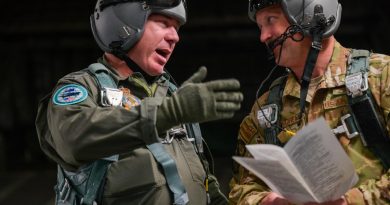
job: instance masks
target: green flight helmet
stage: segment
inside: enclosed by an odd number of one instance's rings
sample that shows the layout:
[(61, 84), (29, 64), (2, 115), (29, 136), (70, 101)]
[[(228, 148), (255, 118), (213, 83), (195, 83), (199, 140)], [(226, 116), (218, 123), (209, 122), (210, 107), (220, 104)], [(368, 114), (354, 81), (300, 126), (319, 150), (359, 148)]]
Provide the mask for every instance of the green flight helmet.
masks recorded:
[(113, 49), (119, 49), (127, 53), (140, 39), (144, 30), (144, 26), (150, 14), (157, 13), (172, 17), (178, 20), (181, 26), (186, 23), (186, 4), (185, 0), (106, 0), (98, 0), (94, 12), (90, 18), (91, 27), (94, 38), (100, 48), (104, 51), (109, 53), (113, 53)]
[(299, 25), (303, 30), (304, 36), (311, 36), (310, 31), (313, 25), (312, 25), (315, 9), (319, 4), (321, 6), (326, 20), (330, 22), (326, 27), (323, 34), (323, 38), (326, 38), (334, 34), (337, 30), (340, 24), (341, 18), (342, 7), (337, 0), (249, 0), (248, 15), (252, 21), (256, 22), (256, 18), (255, 16), (257, 11), (262, 9), (273, 5), (280, 4), (291, 25)]

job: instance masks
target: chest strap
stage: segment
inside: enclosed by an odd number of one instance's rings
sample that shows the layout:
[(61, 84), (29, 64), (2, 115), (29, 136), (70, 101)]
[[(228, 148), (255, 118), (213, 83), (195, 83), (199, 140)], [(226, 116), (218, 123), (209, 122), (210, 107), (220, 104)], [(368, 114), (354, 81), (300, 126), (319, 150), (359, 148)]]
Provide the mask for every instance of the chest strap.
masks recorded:
[[(213, 158), (211, 152), (203, 138), (202, 135), (200, 127), (198, 123), (186, 123), (185, 126), (186, 134), (188, 135), (187, 138), (190, 141), (194, 140), (195, 142), (194, 148), (200, 159), (200, 161), (202, 165), (206, 172), (206, 178), (204, 183), (206, 191), (207, 197), (207, 204), (211, 204), (211, 200), (209, 192), (209, 182), (210, 174), (214, 174), (214, 163)], [(174, 93), (177, 89), (176, 85), (170, 82), (169, 82), (168, 90), (170, 94)], [(227, 203), (227, 199), (222, 195), (221, 196), (226, 199), (225, 200)]]
[[(198, 123), (193, 123), (189, 124), (189, 123), (184, 125), (187, 131), (188, 136), (191, 138), (195, 139), (195, 143), (196, 147), (198, 153), (202, 154), (204, 153), (203, 144), (203, 140), (200, 128)], [(168, 90), (170, 94), (174, 93), (177, 89), (176, 85), (172, 83), (169, 83), (169, 85)]]
[(371, 150), (381, 161), (385, 169), (390, 168), (390, 140), (386, 129), (384, 117), (371, 92), (368, 85), (369, 58), (370, 54), (369, 51), (363, 50), (352, 50), (348, 63), (348, 68), (345, 81), (346, 81), (346, 85), (349, 104), (352, 116), (356, 122), (363, 144)]
[[(146, 145), (146, 146), (152, 154), (156, 161), (160, 164), (164, 171), (165, 178), (167, 182), (168, 186), (174, 197), (174, 205), (183, 205), (187, 204), (189, 200), (188, 195), (182, 182), (177, 169), (176, 163), (165, 149), (163, 144), (160, 141), (155, 143)], [(109, 74), (109, 72), (106, 67), (101, 64), (97, 63), (95, 64), (91, 64), (88, 69), (93, 75), (97, 81), (99, 85), (99, 89), (109, 88), (116, 89), (117, 87), (112, 78)]]

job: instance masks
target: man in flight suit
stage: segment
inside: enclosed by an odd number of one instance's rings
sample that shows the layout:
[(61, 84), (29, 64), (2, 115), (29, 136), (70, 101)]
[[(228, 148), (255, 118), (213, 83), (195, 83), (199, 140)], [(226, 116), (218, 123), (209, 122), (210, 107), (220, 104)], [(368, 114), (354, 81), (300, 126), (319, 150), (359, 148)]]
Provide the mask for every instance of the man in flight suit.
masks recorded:
[[(206, 69), (202, 68), (175, 91), (174, 81), (164, 68), (179, 40), (178, 30), (186, 21), (186, 6), (184, 0), (148, 1), (129, 1), (98, 0), (94, 13), (91, 17), (91, 26), (96, 42), (105, 53), (90, 69), (78, 71), (67, 75), (58, 81), (51, 95), (41, 101), (36, 122), (41, 147), (48, 156), (59, 164), (59, 174), (66, 175), (65, 181), (69, 181), (73, 174), (83, 172), (87, 169), (89, 164), (101, 159), (111, 162), (108, 168), (101, 187), (101, 192), (95, 202), (108, 205), (119, 204), (191, 204), (195, 205), (208, 204), (226, 204), (228, 199), (220, 192), (218, 183), (210, 171), (208, 164), (204, 156), (200, 131), (196, 123), (232, 117), (239, 108), (243, 98), (238, 80), (231, 79), (202, 82), (206, 75)], [(63, 194), (69, 185), (61, 186), (57, 184), (57, 204), (65, 204), (69, 195)], [(115, 86), (109, 87), (105, 86), (109, 80)], [(82, 203), (84, 198), (75, 203)], [(173, 166), (168, 167), (165, 162)]]
[[(249, 16), (251, 20), (257, 23), (261, 33), (259, 37), (260, 41), (266, 44), (270, 51), (274, 55), (276, 64), (290, 70), (282, 84), (280, 78), (272, 84), (271, 88), (282, 85), (283, 90), (280, 94), (280, 105), (275, 118), (281, 124), (277, 125), (265, 119), (262, 111), (268, 105), (271, 91), (265, 93), (257, 99), (250, 114), (244, 118), (240, 126), (236, 154), (242, 156), (250, 156), (244, 145), (261, 143), (276, 144), (282, 147), (292, 136), (290, 131), (296, 132), (306, 124), (320, 117), (324, 117), (328, 124), (333, 130), (342, 124), (342, 117), (351, 113), (348, 104), (347, 92), (352, 91), (346, 88), (346, 75), (349, 60), (352, 56), (352, 49), (342, 47), (333, 36), (339, 26), (341, 14), (341, 5), (335, 0), (249, 0)], [(341, 145), (354, 164), (360, 181), (342, 197), (334, 201), (327, 202), (324, 204), (390, 204), (389, 170), (385, 169), (378, 157), (366, 147), (359, 136), (350, 136), (345, 132), (335, 132)], [(235, 164), (229, 199), (232, 204), (290, 204), (287, 200), (276, 194), (261, 180), (242, 167)], [(380, 54), (371, 53), (368, 57), (368, 84), (374, 100), (385, 120), (385, 127), (389, 128), (390, 98), (390, 57)], [(280, 131), (273, 137), (265, 129), (276, 129)], [(311, 65), (311, 72), (306, 72), (307, 65)], [(321, 21), (317, 21), (316, 17), (322, 17)], [(307, 91), (307, 95), (301, 94)]]

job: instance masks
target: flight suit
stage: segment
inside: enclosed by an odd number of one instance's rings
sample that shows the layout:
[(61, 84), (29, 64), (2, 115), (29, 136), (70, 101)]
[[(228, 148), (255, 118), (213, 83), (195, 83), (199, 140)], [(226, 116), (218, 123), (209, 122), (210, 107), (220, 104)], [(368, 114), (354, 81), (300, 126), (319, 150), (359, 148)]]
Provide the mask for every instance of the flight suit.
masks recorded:
[[(94, 77), (84, 70), (69, 74), (58, 81), (53, 93), (40, 103), (36, 125), (42, 150), (52, 159), (68, 171), (75, 171), (82, 166), (95, 160), (119, 154), (119, 159), (110, 164), (107, 172), (102, 199), (102, 204), (106, 205), (137, 204), (172, 204), (173, 197), (168, 187), (161, 167), (145, 145), (159, 142), (165, 137), (165, 133), (158, 135), (156, 127), (156, 113), (157, 107), (161, 101), (167, 94), (170, 77), (165, 74), (157, 77), (152, 85), (148, 84), (140, 73), (135, 73), (127, 78), (122, 78), (102, 58), (98, 61), (110, 69), (110, 75), (124, 95), (121, 105), (105, 107), (100, 106), (100, 90)], [(202, 158), (197, 153), (192, 142), (185, 137), (177, 137), (170, 143), (165, 143), (164, 147), (176, 163), (178, 172), (188, 194), (190, 204), (194, 205), (207, 204), (207, 197), (205, 185), (207, 162), (202, 164)], [(212, 204), (227, 204), (215, 178), (210, 174), (210, 191)], [(65, 90), (65, 86), (70, 86), (71, 89)]]
[[(282, 108), (280, 118), (282, 128), (296, 132), (309, 122), (323, 116), (333, 130), (341, 124), (340, 118), (349, 113), (345, 84), (345, 78), (347, 63), (351, 50), (343, 47), (336, 41), (334, 48), (332, 57), (324, 74), (311, 80), (309, 87), (308, 95), (306, 99), (306, 114), (303, 119), (299, 118), (300, 85), (291, 72), (287, 78), (282, 97)], [(344, 134), (337, 135), (340, 143), (352, 161), (359, 178), (358, 182), (353, 189), (349, 190), (345, 196), (349, 204), (390, 204), (390, 189), (389, 180), (390, 174), (389, 170), (384, 170), (378, 158), (369, 151), (363, 144), (359, 136), (350, 139)], [(247, 205), (258, 204), (270, 191), (266, 184), (241, 166), (234, 164), (234, 176), (230, 183), (231, 190), (229, 196), (230, 203), (235, 204), (243, 204)], [(370, 65), (368, 77), (369, 85), (375, 99), (384, 115), (388, 128), (389, 126), (390, 98), (390, 57), (385, 55), (377, 54), (370, 55)], [(269, 92), (265, 92), (255, 103), (249, 115), (245, 117), (240, 126), (236, 154), (240, 156), (250, 156), (244, 145), (253, 144), (264, 143), (264, 130), (260, 127), (257, 115), (258, 111), (262, 105), (266, 104), (268, 98)], [(282, 143), (286, 143), (291, 137), (288, 133), (281, 131), (277, 137)]]

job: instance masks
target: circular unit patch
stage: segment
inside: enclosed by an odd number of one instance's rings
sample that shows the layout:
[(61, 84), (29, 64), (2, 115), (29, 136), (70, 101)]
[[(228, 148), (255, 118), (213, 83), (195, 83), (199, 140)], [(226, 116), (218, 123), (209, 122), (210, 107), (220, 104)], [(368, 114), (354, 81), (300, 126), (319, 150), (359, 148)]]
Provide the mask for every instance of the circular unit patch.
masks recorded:
[(58, 89), (55, 93), (53, 99), (54, 104), (61, 105), (69, 105), (78, 103), (84, 101), (88, 96), (87, 90), (82, 86), (75, 84), (69, 84)]

